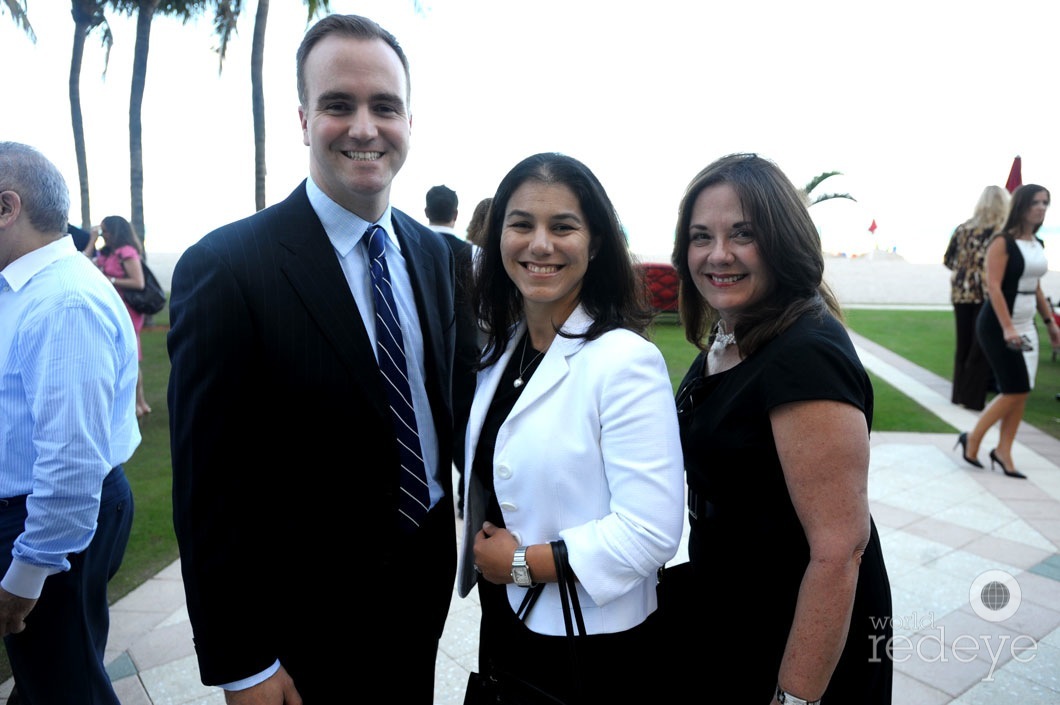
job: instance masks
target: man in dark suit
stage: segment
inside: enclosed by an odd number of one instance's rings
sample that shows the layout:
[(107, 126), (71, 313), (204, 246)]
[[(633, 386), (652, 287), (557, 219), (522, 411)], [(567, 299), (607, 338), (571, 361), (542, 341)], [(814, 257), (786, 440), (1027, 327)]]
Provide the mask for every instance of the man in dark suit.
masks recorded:
[[(202, 682), (224, 687), (228, 703), (350, 703), (363, 691), (382, 690), (391, 702), (431, 703), (438, 643), (448, 610), (455, 573), (455, 539), (452, 490), (453, 419), (451, 394), (456, 342), (454, 258), (442, 238), (389, 204), (391, 183), (407, 156), (410, 129), (408, 61), (394, 37), (369, 19), (332, 14), (309, 29), (296, 55), (302, 138), (309, 150), (309, 178), (281, 203), (208, 234), (184, 253), (173, 272), (169, 345), (172, 367), (169, 395), (174, 483), (174, 521)], [(399, 447), (385, 379), (377, 359), (373, 274), (378, 255), (369, 262), (367, 233), (381, 227), (407, 371), (431, 509), (411, 527), (398, 510), (405, 451)]]
[[(444, 185), (437, 185), (429, 189), (426, 195), (425, 213), (430, 228), (441, 234), (452, 251), (455, 259), (457, 282), (455, 297), (456, 313), (459, 333), (456, 354), (457, 368), (468, 371), (461, 377), (453, 377), (453, 403), (456, 416), (455, 431), (458, 439), (463, 439), (477, 380), (473, 370), (479, 359), (478, 329), (470, 298), (472, 270), (472, 244), (456, 235), (455, 226), (458, 215), (458, 197), (455, 191)], [(464, 448), (462, 442), (454, 451), (458, 474), (457, 505), (459, 516), (463, 517)]]

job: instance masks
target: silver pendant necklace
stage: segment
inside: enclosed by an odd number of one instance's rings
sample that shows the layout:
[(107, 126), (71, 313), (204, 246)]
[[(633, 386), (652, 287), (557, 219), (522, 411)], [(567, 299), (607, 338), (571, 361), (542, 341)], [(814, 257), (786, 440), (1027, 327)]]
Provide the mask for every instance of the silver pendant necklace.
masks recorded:
[(520, 358), (520, 368), (518, 377), (513, 381), (513, 387), (517, 389), (525, 384), (523, 376), (526, 372), (544, 353), (544, 351), (537, 352), (537, 355), (531, 359), (530, 363), (524, 366), (525, 355), (530, 336), (528, 331), (524, 338), (522, 350)]

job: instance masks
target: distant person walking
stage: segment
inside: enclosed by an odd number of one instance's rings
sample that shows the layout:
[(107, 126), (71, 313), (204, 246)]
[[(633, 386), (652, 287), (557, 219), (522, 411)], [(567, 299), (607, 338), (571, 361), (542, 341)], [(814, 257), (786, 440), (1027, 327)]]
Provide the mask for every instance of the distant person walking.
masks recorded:
[(990, 366), (978, 343), (975, 331), (976, 322), (985, 299), (984, 286), (984, 262), (988, 242), (993, 234), (999, 231), (1007, 216), (1010, 198), (1007, 190), (995, 185), (984, 187), (975, 207), (972, 217), (958, 226), (953, 233), (942, 261), (951, 272), (951, 300), (954, 310), (956, 329), (956, 339), (951, 402), (979, 412), (984, 408), (991, 381)]
[[(458, 332), (456, 358), (459, 363), (455, 369), (464, 371), (453, 378), (453, 400), (454, 438), (463, 440), (476, 383), (474, 371), (477, 364), (480, 350), (478, 328), (470, 300), (473, 252), (473, 245), (457, 235), (454, 228), (458, 215), (459, 200), (455, 191), (444, 185), (430, 187), (426, 195), (425, 213), (430, 228), (443, 236), (454, 256), (456, 277), (454, 305)], [(465, 460), (463, 444), (459, 443), (454, 449), (454, 464), (458, 473), (457, 498), (458, 517), (463, 517), (464, 497), (463, 493)]]
[(1049, 270), (1042, 243), (1036, 234), (1043, 222), (1050, 200), (1050, 192), (1042, 186), (1027, 183), (1013, 193), (1011, 209), (1001, 232), (991, 239), (986, 254), (986, 289), (989, 305), (983, 307), (977, 322), (978, 340), (990, 364), (1000, 392), (986, 407), (971, 431), (959, 435), (957, 445), (961, 447), (965, 462), (977, 467), (983, 467), (978, 458), (979, 447), (987, 431), (1000, 421), (1000, 436), (997, 447), (990, 451), (991, 469), (998, 465), (1009, 477), (1026, 478), (1014, 466), (1011, 451), (1030, 391), (1034, 385), (1039, 355), (1039, 343), (1034, 318), (1036, 309), (1046, 323), (1051, 345), (1060, 346), (1060, 328), (1053, 318), (1051, 307), (1040, 286), (1040, 278)]
[[(136, 417), (142, 417), (153, 411), (146, 400), (142, 367), (143, 359), (141, 333), (145, 318), (145, 314), (135, 310), (124, 299), (124, 290), (143, 290), (146, 283), (142, 262), (144, 251), (140, 239), (130, 223), (123, 216), (114, 215), (105, 217), (98, 228), (93, 228), (88, 244), (84, 251), (95, 263), (121, 295), (133, 324), (137, 342), (139, 366), (136, 394)], [(106, 245), (96, 252), (96, 241), (101, 235)]]
[(492, 201), (492, 197), (486, 197), (479, 201), (474, 210), (466, 232), (466, 238), (474, 246), (480, 248), (484, 247), (486, 243), (486, 237), (488, 224), (487, 220), (490, 207)]

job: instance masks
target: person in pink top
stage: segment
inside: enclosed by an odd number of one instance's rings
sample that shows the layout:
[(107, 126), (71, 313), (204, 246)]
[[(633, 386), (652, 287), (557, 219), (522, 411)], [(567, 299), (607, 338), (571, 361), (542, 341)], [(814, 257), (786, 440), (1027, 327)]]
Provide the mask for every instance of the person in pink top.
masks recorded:
[[(142, 290), (146, 283), (142, 265), (143, 247), (131, 224), (121, 216), (113, 215), (104, 218), (100, 226), (93, 228), (89, 244), (84, 252), (90, 257), (123, 297), (125, 289)], [(141, 417), (151, 412), (151, 408), (146, 401), (143, 386), (142, 364), (137, 381), (136, 406), (137, 417)], [(126, 302), (126, 306), (136, 332), (139, 360), (143, 360), (140, 334), (146, 315), (135, 310)], [(96, 251), (96, 242), (101, 235), (105, 246)]]

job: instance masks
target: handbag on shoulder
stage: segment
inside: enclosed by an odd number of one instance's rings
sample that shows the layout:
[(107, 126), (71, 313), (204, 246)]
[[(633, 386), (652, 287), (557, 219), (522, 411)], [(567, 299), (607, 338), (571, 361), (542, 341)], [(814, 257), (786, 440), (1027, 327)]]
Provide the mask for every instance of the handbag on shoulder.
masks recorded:
[[(574, 705), (557, 698), (526, 681), (506, 673), (483, 673), (472, 671), (469, 675), (465, 694), (464, 705)], [(577, 661), (577, 635), (586, 633), (576, 589), (574, 575), (569, 563), (565, 543), (560, 540), (551, 542), (566, 631), (571, 651), (571, 666), (580, 692), (581, 686)], [(516, 614), (520, 620), (525, 620), (544, 587), (544, 582), (529, 588)]]
[(133, 310), (146, 315), (153, 315), (159, 313), (166, 305), (166, 295), (158, 280), (145, 262), (141, 260), (141, 264), (145, 280), (145, 286), (142, 290), (124, 289), (119, 290), (124, 300)]

